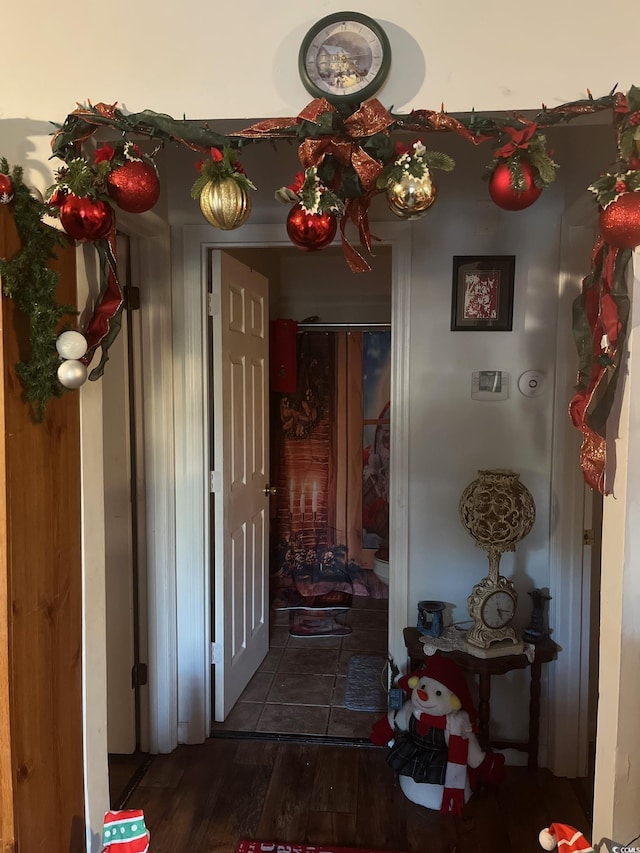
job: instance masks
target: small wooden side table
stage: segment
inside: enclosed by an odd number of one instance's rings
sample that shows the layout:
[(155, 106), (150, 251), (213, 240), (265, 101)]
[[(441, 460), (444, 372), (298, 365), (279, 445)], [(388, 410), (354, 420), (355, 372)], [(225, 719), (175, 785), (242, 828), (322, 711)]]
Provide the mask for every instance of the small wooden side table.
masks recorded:
[[(510, 748), (528, 752), (528, 768), (536, 769), (538, 765), (540, 703), (540, 685), (542, 664), (552, 661), (557, 657), (558, 647), (550, 638), (546, 637), (535, 645), (535, 657), (531, 664), (525, 654), (507, 655), (485, 659), (460, 650), (444, 651), (439, 649), (435, 654), (445, 655), (453, 661), (465, 672), (478, 677), (479, 703), (478, 712), (479, 740), (483, 748), (490, 746), (500, 749)], [(528, 739), (526, 742), (492, 741), (490, 737), (490, 711), (491, 677), (519, 669), (524, 669), (530, 667), (530, 686)], [(418, 669), (427, 659), (419, 630), (413, 627), (405, 627), (404, 632), (404, 640), (410, 660), (411, 670)]]

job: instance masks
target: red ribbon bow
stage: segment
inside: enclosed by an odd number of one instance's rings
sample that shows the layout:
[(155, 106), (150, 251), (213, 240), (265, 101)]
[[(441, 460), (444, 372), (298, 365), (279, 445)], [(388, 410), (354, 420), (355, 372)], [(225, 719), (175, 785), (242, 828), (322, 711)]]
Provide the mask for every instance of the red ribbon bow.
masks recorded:
[[(341, 131), (315, 137), (308, 137), (300, 145), (298, 151), (300, 162), (304, 169), (319, 166), (326, 156), (332, 156), (339, 167), (334, 185), (339, 186), (341, 170), (350, 165), (355, 169), (364, 191), (363, 196), (355, 199), (347, 199), (340, 226), (343, 249), (348, 264), (354, 272), (369, 271), (370, 265), (345, 237), (347, 223), (352, 222), (358, 230), (360, 242), (370, 253), (371, 249), (371, 238), (368, 222), (368, 209), (372, 195), (376, 190), (376, 181), (384, 165), (364, 151), (358, 140), (387, 130), (395, 121), (377, 99), (372, 99), (362, 104), (353, 114), (344, 119)], [(251, 138), (289, 136), (291, 127), (303, 121), (318, 124), (320, 117), (328, 113), (338, 114), (338, 110), (323, 97), (310, 102), (296, 118), (272, 119), (257, 123), (234, 135)]]
[(507, 159), (517, 151), (524, 151), (528, 149), (530, 142), (538, 130), (538, 125), (532, 122), (527, 122), (523, 119), (519, 120), (526, 124), (524, 128), (520, 129), (509, 126), (505, 127), (505, 132), (511, 137), (510, 141), (495, 151), (495, 157), (501, 159)]
[[(334, 136), (325, 136), (317, 138), (307, 138), (299, 147), (300, 162), (305, 169), (320, 165), (325, 156), (332, 155), (341, 167), (351, 164), (356, 172), (366, 193), (371, 192), (375, 187), (376, 180), (383, 168), (383, 164), (365, 152), (356, 140), (385, 131), (394, 122), (390, 115), (378, 100), (373, 99), (364, 104), (355, 112), (343, 121), (344, 133)], [(316, 124), (320, 116), (328, 112), (338, 113), (336, 109), (324, 99), (316, 99), (305, 108), (298, 118)]]

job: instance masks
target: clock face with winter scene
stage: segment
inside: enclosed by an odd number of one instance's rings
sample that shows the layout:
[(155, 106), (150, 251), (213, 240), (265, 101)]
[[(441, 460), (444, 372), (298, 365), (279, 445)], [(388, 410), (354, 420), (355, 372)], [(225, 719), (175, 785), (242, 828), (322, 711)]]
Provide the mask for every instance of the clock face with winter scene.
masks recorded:
[(299, 70), (303, 84), (312, 95), (325, 98), (330, 101), (361, 102), (372, 96), (382, 85), (388, 73), (390, 62), (390, 46), (385, 33), (377, 23), (367, 16), (350, 12), (334, 14), (324, 18), (309, 30), (301, 46), (299, 57)]

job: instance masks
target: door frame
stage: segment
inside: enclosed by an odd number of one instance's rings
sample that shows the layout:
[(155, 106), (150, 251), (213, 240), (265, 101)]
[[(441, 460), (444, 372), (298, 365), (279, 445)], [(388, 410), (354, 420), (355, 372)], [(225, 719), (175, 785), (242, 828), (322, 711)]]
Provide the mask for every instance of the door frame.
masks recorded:
[[(184, 225), (182, 236), (182, 269), (178, 271), (183, 284), (181, 293), (174, 287), (173, 316), (174, 323), (176, 494), (176, 649), (178, 668), (178, 742), (191, 744), (203, 742), (211, 732), (211, 647), (212, 629), (210, 615), (211, 586), (209, 574), (209, 449), (208, 424), (209, 391), (208, 387), (206, 255), (209, 249), (242, 248), (292, 248), (283, 225), (245, 225), (239, 233), (227, 232), (212, 234), (211, 227), (204, 225)], [(404, 666), (406, 655), (402, 632), (408, 618), (408, 393), (410, 317), (411, 231), (402, 223), (376, 222), (376, 234), (382, 242), (392, 247), (392, 361), (391, 400), (393, 423), (391, 446), (390, 525), (394, 532), (390, 545), (389, 620), (389, 653), (400, 666)]]
[(550, 696), (548, 718), (542, 722), (547, 729), (547, 755), (541, 754), (539, 761), (556, 775), (570, 778), (587, 776), (589, 763), (588, 720), (590, 701), (590, 645), (593, 640), (590, 603), (592, 586), (591, 563), (586, 557), (583, 538), (585, 503), (585, 483), (579, 463), (581, 435), (571, 422), (567, 412), (567, 401), (574, 395), (576, 352), (572, 331), (572, 303), (579, 294), (585, 271), (584, 261), (591, 256), (596, 226), (596, 216), (591, 201), (582, 197), (564, 212), (561, 225), (560, 272), (558, 283), (558, 310), (551, 473), (552, 522), (549, 549), (550, 568), (549, 587), (553, 595), (549, 610), (549, 625), (552, 637), (562, 650), (546, 674)]
[[(118, 227), (138, 243), (139, 251), (142, 368), (141, 399), (145, 436), (144, 447), (147, 584), (149, 692), (148, 723), (148, 748), (151, 753), (170, 752), (177, 746), (177, 678), (175, 622), (175, 585), (173, 405), (172, 292), (170, 256), (171, 248), (169, 223), (151, 211), (144, 214), (118, 213)], [(84, 738), (85, 805), (87, 850), (99, 850), (105, 811), (109, 810), (109, 798), (106, 703), (106, 641), (103, 476), (103, 415), (102, 382), (87, 382), (80, 392), (82, 487), (83, 630)], [(78, 305), (87, 305), (79, 320), (79, 328), (86, 324), (99, 293), (100, 281), (96, 251), (89, 243), (77, 246), (77, 275)]]

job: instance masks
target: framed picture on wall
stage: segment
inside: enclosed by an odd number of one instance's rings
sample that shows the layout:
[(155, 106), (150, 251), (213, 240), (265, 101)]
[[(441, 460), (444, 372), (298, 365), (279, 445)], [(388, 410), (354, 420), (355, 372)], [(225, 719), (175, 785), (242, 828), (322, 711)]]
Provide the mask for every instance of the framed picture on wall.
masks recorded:
[(499, 256), (453, 256), (453, 273), (451, 327), (452, 331), (512, 331), (515, 255), (501, 255)]

